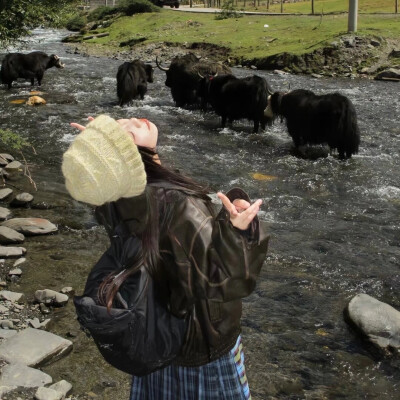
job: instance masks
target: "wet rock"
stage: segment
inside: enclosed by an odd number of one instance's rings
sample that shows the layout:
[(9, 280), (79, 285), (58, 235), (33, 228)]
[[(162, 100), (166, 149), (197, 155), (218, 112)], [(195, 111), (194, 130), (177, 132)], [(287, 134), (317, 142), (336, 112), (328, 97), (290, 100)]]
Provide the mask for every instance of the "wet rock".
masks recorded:
[(20, 233), (13, 229), (9, 228), (5, 226), (0, 226), (0, 244), (11, 244), (20, 243), (24, 242), (25, 238), (23, 234)]
[(8, 188), (3, 188), (5, 189), (0, 189), (0, 200), (3, 200), (4, 199), (13, 193), (12, 189)]
[(5, 366), (1, 369), (0, 386), (7, 386), (13, 388), (20, 386), (23, 387), (41, 387), (48, 384), (52, 383), (52, 378), (47, 374), (43, 373), (43, 372), (33, 368), (31, 368), (23, 364), (11, 364)]
[(45, 331), (31, 328), (26, 328), (7, 340), (0, 344), (0, 358), (1, 358), (10, 363), (17, 363), (32, 367), (38, 367), (50, 361), (54, 361), (60, 358), (72, 350), (72, 342), (56, 335)]
[(69, 297), (65, 294), (56, 292), (56, 291), (48, 289), (43, 289), (45, 290), (38, 290), (36, 291), (34, 296), (36, 301), (40, 303), (43, 303), (47, 305), (63, 306), (64, 305), (68, 302)]
[(0, 246), (0, 257), (19, 257), (25, 254), (26, 253), (26, 249), (22, 247), (10, 247)]
[(377, 74), (374, 78), (376, 80), (385, 80), (400, 81), (400, 69), (391, 68)]
[(16, 207), (20, 206), (24, 206), (32, 202), (34, 197), (30, 193), (24, 192), (19, 194), (11, 201), (10, 205)]
[(5, 220), (11, 216), (11, 211), (6, 208), (2, 207), (0, 207), (0, 221), (1, 221)]
[(1, 223), (2, 226), (6, 226), (26, 235), (37, 235), (46, 234), (54, 232), (58, 230), (57, 226), (53, 224), (49, 221), (45, 219), (39, 218), (15, 218), (7, 220)]
[(348, 304), (346, 311), (346, 316), (351, 323), (355, 326), (357, 330), (386, 355), (390, 355), (394, 353), (399, 354), (400, 348), (400, 312), (389, 305), (378, 300), (366, 294), (358, 294)]
[(0, 292), (0, 299), (5, 300), (11, 301), (12, 302), (16, 302), (20, 301), (23, 297), (24, 295), (21, 293), (14, 292), (3, 290), (1, 291)]

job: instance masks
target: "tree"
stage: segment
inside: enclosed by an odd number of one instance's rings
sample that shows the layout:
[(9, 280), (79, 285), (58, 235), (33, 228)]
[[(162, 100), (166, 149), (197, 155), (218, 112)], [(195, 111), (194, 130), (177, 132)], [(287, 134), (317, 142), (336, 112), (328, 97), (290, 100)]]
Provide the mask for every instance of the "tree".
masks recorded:
[(75, 4), (78, 0), (0, 0), (0, 45), (6, 45), (17, 40), (21, 37), (28, 34), (30, 29), (43, 25), (52, 26), (59, 26), (63, 12), (66, 6)]

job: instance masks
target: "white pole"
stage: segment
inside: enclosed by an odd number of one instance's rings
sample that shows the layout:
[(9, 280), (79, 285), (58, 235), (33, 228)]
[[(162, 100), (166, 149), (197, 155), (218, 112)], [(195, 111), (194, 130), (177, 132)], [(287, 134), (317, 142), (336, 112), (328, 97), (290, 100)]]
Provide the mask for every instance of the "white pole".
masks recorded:
[(357, 30), (358, 9), (358, 0), (349, 0), (349, 6), (348, 25), (348, 32), (356, 32)]

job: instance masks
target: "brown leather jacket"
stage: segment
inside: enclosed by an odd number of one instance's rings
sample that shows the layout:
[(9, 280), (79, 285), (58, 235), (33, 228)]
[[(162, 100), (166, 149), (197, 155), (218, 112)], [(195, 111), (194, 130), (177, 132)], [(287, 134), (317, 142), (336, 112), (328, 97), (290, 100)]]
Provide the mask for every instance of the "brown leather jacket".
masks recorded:
[[(240, 231), (231, 225), (228, 213), (224, 207), (216, 216), (204, 201), (187, 193), (182, 189), (165, 184), (161, 187), (153, 184), (147, 186), (147, 193), (134, 198), (121, 199), (116, 202), (118, 212), (127, 225), (132, 234), (141, 230), (146, 222), (149, 199), (156, 197), (164, 201), (169, 218), (167, 228), (160, 232), (160, 251), (162, 258), (161, 263), (170, 295), (170, 309), (175, 315), (188, 318), (188, 326), (184, 345), (175, 363), (184, 366), (200, 366), (216, 359), (225, 354), (233, 347), (240, 332), (240, 321), (242, 309), (242, 298), (248, 296), (255, 288), (256, 280), (267, 253), (269, 236), (265, 233), (265, 224), (256, 217), (247, 231)], [(243, 198), (249, 201), (247, 194), (240, 189), (234, 189), (226, 194), (230, 199)]]

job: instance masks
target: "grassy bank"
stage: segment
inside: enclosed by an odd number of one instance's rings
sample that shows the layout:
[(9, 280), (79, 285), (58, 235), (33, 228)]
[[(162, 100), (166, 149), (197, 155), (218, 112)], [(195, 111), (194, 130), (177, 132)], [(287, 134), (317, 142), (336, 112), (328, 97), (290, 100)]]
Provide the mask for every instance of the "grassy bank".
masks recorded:
[[(216, 20), (214, 14), (201, 14), (177, 12), (163, 8), (160, 13), (149, 13), (119, 18), (109, 27), (96, 30), (100, 32), (109, 32), (109, 36), (86, 41), (86, 43), (95, 43), (108, 47), (119, 48), (121, 43), (132, 39), (145, 39), (142, 43), (163, 42), (169, 42), (178, 44), (191, 43), (209, 43), (229, 48), (231, 56), (241, 59), (257, 59), (284, 52), (295, 54), (308, 53), (335, 40), (347, 31), (347, 14), (316, 16), (280, 16), (252, 15), (221, 20)], [(376, 15), (366, 14), (359, 17), (357, 36), (374, 36), (384, 38), (400, 38), (400, 15)]]
[[(395, 4), (394, 0), (361, 0), (358, 5), (359, 13), (395, 13)], [(235, 0), (234, 3), (237, 8), (248, 11), (255, 10), (257, 11), (279, 13), (281, 12), (281, 6), (280, 2), (272, 4), (271, 0), (269, 6), (266, 0), (261, 1), (243, 0)], [(336, 13), (347, 12), (349, 8), (349, 2), (341, 0), (314, 0), (314, 13), (317, 14)], [(283, 3), (283, 12), (286, 13), (310, 14), (312, 10), (311, 0), (295, 2)]]

